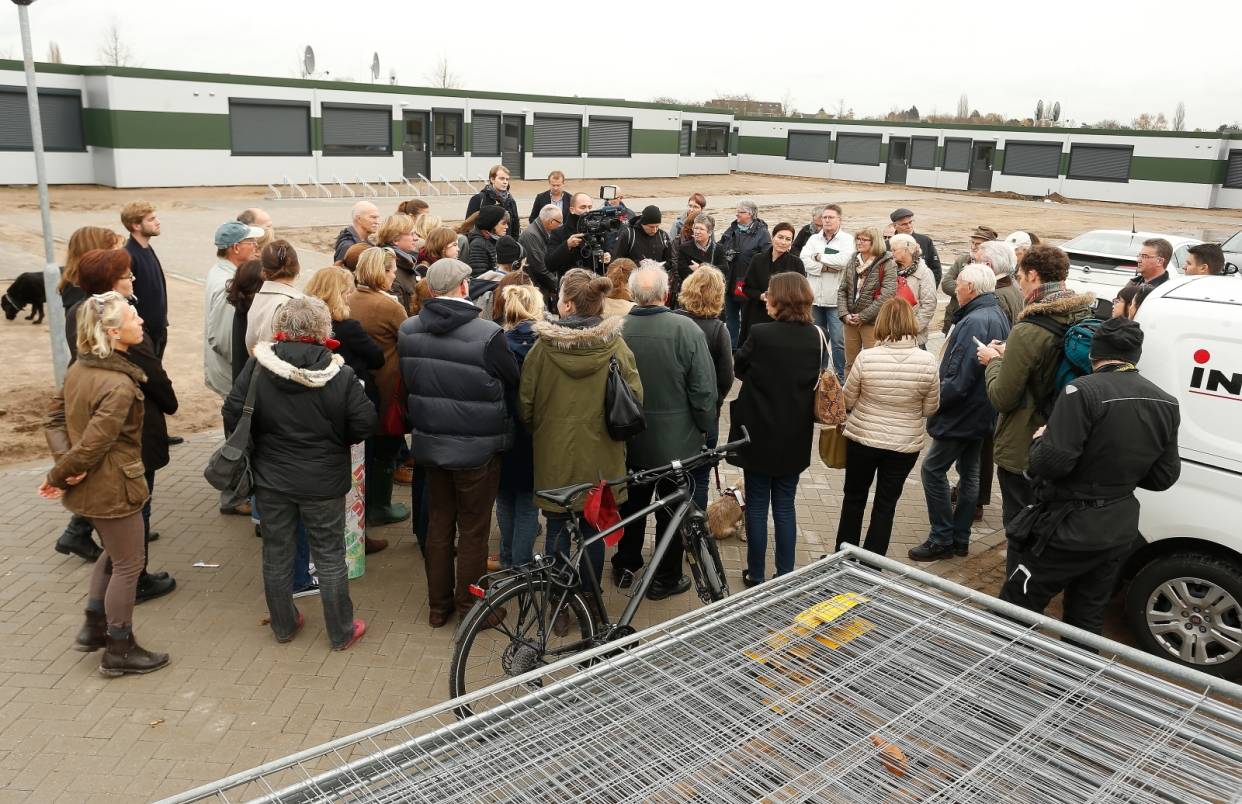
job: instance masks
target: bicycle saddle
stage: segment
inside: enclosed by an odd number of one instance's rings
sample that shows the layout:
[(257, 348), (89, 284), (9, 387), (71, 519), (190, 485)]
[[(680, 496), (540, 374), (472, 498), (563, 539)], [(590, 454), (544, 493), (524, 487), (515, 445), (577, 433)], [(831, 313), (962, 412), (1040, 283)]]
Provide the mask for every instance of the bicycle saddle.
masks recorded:
[(560, 507), (569, 509), (573, 500), (584, 492), (594, 487), (594, 483), (585, 482), (573, 484), (558, 488), (536, 491), (534, 495)]

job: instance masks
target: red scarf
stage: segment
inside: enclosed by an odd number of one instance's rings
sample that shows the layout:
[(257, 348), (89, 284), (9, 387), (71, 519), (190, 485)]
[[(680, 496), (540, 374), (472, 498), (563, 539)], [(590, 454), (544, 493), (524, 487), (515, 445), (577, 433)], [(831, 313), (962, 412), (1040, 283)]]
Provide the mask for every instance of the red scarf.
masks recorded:
[(274, 340), (280, 342), (292, 342), (316, 344), (324, 346), (330, 350), (334, 351), (339, 348), (340, 342), (330, 337), (322, 341), (311, 337), (292, 338), (283, 332), (277, 332), (274, 336)]

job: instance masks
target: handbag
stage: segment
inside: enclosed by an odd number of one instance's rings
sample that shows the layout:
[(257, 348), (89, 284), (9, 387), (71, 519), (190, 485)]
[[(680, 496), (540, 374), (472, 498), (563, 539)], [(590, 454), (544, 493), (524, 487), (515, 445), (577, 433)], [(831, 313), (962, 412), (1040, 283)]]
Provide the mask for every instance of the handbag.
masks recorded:
[(406, 419), (406, 394), (404, 388), (403, 377), (398, 373), (397, 381), (394, 387), (393, 397), (389, 401), (388, 407), (379, 428), (381, 435), (394, 436), (407, 434), (410, 429)]
[(917, 298), (908, 283), (906, 276), (899, 273), (897, 279), (897, 285), (895, 297), (906, 301), (913, 308), (917, 309), (918, 305)]
[(718, 467), (714, 467), (715, 483), (718, 497), (707, 506), (706, 517), (709, 530), (717, 540), (725, 539), (736, 534), (742, 542), (746, 540), (746, 531), (742, 524), (746, 508), (744, 493), (741, 483), (722, 489)]
[(222, 445), (216, 449), (210, 457), (204, 470), (204, 477), (214, 489), (232, 494), (228, 500), (221, 507), (232, 507), (249, 498), (253, 489), (254, 481), (250, 458), (253, 447), (251, 429), (258, 379), (262, 368), (255, 362), (247, 389), (242, 414), (233, 430)]
[(847, 445), (845, 436), (841, 427), (837, 426), (820, 428), (818, 446), (820, 459), (828, 468), (839, 469), (844, 469), (846, 465)]
[(610, 438), (615, 441), (626, 441), (645, 431), (646, 425), (642, 407), (630, 387), (621, 375), (619, 364), (615, 356), (610, 358), (605, 390), (604, 409), (605, 422)]
[(825, 425), (842, 425), (846, 418), (846, 407), (844, 393), (831, 361), (831, 353), (822, 329), (815, 327), (820, 339), (820, 372), (815, 386), (814, 417), (817, 423)]

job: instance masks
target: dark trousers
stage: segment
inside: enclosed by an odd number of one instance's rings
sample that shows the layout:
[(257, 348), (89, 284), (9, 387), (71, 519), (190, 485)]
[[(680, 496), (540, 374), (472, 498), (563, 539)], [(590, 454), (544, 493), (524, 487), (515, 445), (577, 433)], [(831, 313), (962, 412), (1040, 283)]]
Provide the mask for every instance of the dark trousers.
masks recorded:
[[(569, 515), (549, 513), (545, 512), (546, 532), (544, 554), (551, 557), (569, 556), (572, 550), (568, 527)], [(586, 547), (579, 569), (580, 573), (589, 569), (594, 573), (597, 583), (602, 579), (605, 547), (601, 539)], [(580, 515), (577, 520), (579, 535), (585, 541), (599, 532)]]
[(272, 630), (278, 639), (289, 639), (296, 629), (297, 610), (292, 599), (297, 532), (300, 523), (304, 528), (320, 583), (320, 594), (326, 628), (333, 648), (343, 647), (352, 637), (354, 609), (349, 595), (344, 544), (345, 507), (344, 496), (325, 499), (295, 499), (269, 489), (257, 488), (254, 494), (261, 508), (263, 582)]
[(996, 468), (993, 461), (994, 439), (994, 433), (990, 429), (984, 438), (980, 449), (979, 468), (979, 489), (977, 506), (985, 506), (990, 503), (993, 489), (993, 477)]
[(1013, 518), (1027, 506), (1035, 502), (1034, 491), (1030, 482), (1023, 474), (1015, 473), (1001, 467), (997, 467), (996, 472), (1002, 495), (1002, 518), (1003, 524), (1008, 535)]
[(425, 559), (428, 582), (429, 608), (433, 613), (448, 616), (455, 611), (464, 615), (476, 602), (468, 587), (485, 574), (492, 510), (497, 497), (500, 473), (500, 456), (494, 455), (485, 465), (473, 469), (451, 470), (434, 467), (427, 467), (428, 497), (430, 502), (429, 523)]
[(744, 301), (733, 296), (731, 288), (726, 287), (725, 301), (721, 316), (725, 322), (729, 334), (732, 349), (736, 351), (740, 347), (739, 339)]
[(425, 554), (425, 550), (429, 525), (429, 510), (427, 488), (427, 471), (425, 467), (416, 464), (413, 469), (413, 475), (411, 487), (411, 509), (412, 513), (411, 522), (412, 531), (419, 545), (421, 551)]
[[(644, 563), (642, 555), (648, 516), (626, 525), (612, 562), (619, 572), (629, 571), (636, 574)], [(656, 571), (655, 579), (663, 584), (675, 584), (682, 576), (682, 563), (684, 548), (680, 537), (674, 537)], [(651, 504), (655, 489), (654, 484), (629, 487), (627, 501), (619, 506), (622, 520)], [(655, 544), (662, 537), (672, 517), (672, 512), (666, 508), (660, 508), (655, 512), (656, 526)]]
[(1037, 613), (1042, 613), (1052, 598), (1064, 590), (1064, 622), (1097, 635), (1101, 633), (1108, 604), (1111, 598), (1124, 562), (1131, 549), (1129, 544), (1096, 551), (1069, 551), (1047, 546), (1038, 557), (1019, 550), (1011, 539), (1008, 544), (1007, 577), (998, 595), (1001, 599)]
[(905, 481), (918, 459), (918, 453), (905, 453), (870, 447), (846, 438), (847, 460), (843, 491), (843, 499), (837, 535), (836, 550), (844, 543), (858, 545), (864, 511), (872, 482), (876, 480), (876, 489), (869, 526), (863, 548), (883, 556), (887, 552), (891, 536), (895, 507), (902, 493)]
[[(693, 471), (692, 478), (694, 485), (693, 499), (699, 510), (705, 512), (708, 504), (708, 491), (711, 484), (712, 467), (706, 464)], [(719, 409), (718, 407), (717, 418), (710, 431), (705, 434), (705, 446), (710, 449), (717, 447), (719, 436)]]

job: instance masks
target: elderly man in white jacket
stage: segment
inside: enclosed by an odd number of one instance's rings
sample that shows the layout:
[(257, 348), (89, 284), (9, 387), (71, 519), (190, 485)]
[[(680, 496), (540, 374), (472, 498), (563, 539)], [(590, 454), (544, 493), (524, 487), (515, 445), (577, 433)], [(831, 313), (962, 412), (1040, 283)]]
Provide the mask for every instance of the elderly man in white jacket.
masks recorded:
[(821, 230), (809, 238), (800, 255), (814, 293), (812, 312), (813, 320), (827, 335), (831, 343), (833, 364), (842, 383), (846, 380), (844, 374), (845, 360), (843, 323), (837, 314), (837, 302), (841, 273), (854, 249), (854, 235), (841, 229), (842, 209), (838, 204), (829, 204), (824, 208), (821, 218)]

